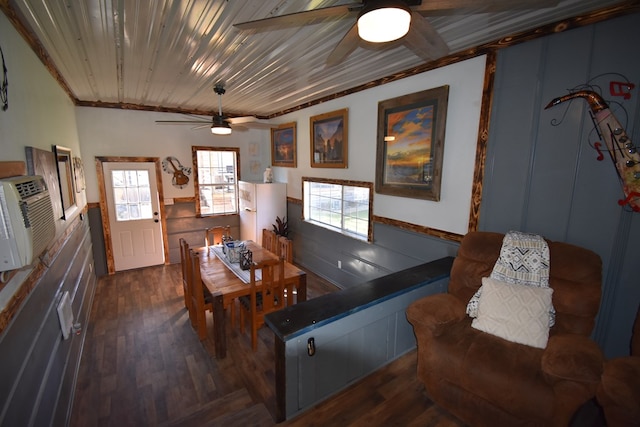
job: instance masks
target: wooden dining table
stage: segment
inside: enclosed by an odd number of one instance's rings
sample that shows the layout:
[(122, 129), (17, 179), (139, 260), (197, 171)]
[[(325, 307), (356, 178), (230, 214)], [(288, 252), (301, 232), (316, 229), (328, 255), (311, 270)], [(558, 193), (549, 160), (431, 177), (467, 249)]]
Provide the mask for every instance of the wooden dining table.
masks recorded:
[[(226, 357), (226, 311), (234, 302), (236, 298), (250, 295), (250, 284), (239, 277), (215, 254), (213, 247), (202, 247), (197, 250), (200, 260), (201, 278), (204, 285), (213, 298), (214, 336), (216, 358), (221, 359)], [(295, 294), (296, 302), (306, 301), (307, 291), (306, 273), (294, 265), (285, 261), (284, 266), (284, 279), (288, 297), (286, 305), (292, 305)], [(253, 262), (259, 262), (263, 260), (273, 258), (278, 259), (277, 255), (254, 242), (246, 241), (245, 248), (251, 250)], [(260, 285), (258, 280), (257, 284), (258, 290)]]

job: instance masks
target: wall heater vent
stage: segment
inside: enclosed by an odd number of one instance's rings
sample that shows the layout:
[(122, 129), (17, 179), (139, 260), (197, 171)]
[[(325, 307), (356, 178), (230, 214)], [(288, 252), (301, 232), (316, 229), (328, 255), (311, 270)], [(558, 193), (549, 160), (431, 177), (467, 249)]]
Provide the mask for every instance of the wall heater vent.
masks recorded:
[(73, 316), (70, 298), (69, 297), (69, 292), (65, 291), (57, 308), (60, 325), (65, 341), (69, 337), (74, 328), (73, 321)]

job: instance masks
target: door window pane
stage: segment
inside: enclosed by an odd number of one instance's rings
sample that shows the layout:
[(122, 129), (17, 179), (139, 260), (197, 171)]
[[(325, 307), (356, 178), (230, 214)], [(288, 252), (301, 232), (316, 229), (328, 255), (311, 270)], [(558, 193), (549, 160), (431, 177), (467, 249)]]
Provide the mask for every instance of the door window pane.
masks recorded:
[(144, 170), (113, 170), (111, 174), (113, 189), (113, 194), (117, 221), (125, 221), (151, 219), (153, 215), (151, 204), (151, 195), (148, 171)]

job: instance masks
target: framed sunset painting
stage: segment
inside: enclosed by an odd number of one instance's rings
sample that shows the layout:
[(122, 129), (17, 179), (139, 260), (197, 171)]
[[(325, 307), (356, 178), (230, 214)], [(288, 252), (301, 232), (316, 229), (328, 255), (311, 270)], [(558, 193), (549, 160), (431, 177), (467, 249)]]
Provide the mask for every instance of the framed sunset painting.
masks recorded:
[(272, 166), (291, 167), (297, 167), (296, 140), (296, 122), (279, 125), (278, 127), (271, 129)]
[(378, 107), (378, 122), (375, 190), (379, 193), (397, 196), (439, 201), (441, 180), (449, 85), (439, 87), (379, 102)]

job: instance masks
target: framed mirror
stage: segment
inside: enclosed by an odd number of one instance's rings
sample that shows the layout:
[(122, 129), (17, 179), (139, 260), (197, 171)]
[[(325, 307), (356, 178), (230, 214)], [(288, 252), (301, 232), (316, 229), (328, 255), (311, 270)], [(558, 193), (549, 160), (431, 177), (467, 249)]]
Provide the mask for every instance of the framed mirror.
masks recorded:
[(76, 206), (76, 200), (74, 187), (73, 160), (71, 150), (68, 148), (55, 145), (53, 150), (56, 158), (58, 177), (63, 213), (62, 219), (66, 219), (69, 213), (69, 210)]

